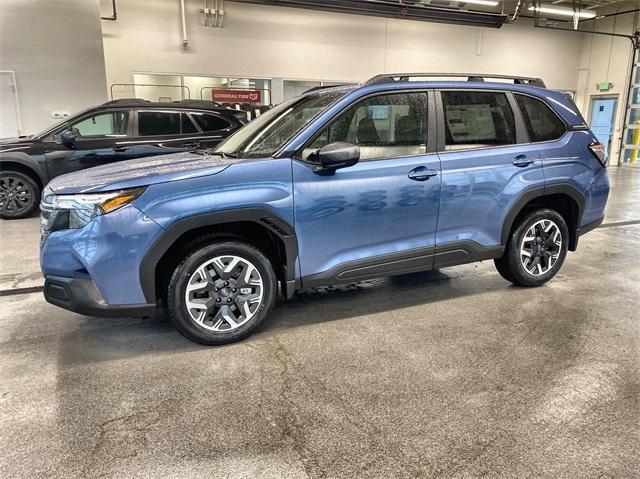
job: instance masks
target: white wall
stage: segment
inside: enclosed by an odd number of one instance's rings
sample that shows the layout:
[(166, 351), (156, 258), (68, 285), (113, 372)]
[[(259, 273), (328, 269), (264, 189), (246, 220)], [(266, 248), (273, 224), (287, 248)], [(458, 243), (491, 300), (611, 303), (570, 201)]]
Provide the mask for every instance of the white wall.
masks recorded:
[(15, 71), (24, 133), (35, 133), (55, 121), (50, 114), (55, 111), (71, 113), (106, 100), (106, 89), (105, 70), (98, 0), (0, 0), (0, 70)]
[[(617, 164), (620, 156), (619, 145), (624, 126), (625, 102), (627, 92), (633, 51), (629, 39), (609, 36), (586, 34), (584, 41), (581, 55), (578, 87), (576, 102), (589, 122), (591, 97), (597, 95), (617, 95), (618, 102), (612, 147), (609, 157), (611, 165)], [(596, 21), (596, 29), (599, 31), (616, 33), (629, 35), (633, 33), (637, 18), (635, 14), (627, 14)], [(613, 88), (603, 93), (598, 91), (596, 84), (605, 81), (613, 82)], [(589, 24), (584, 28), (593, 28)]]
[[(104, 22), (104, 44), (108, 84), (132, 81), (132, 72), (159, 72), (338, 81), (361, 81), (378, 73), (394, 71), (465, 71), (542, 76), (551, 88), (575, 90), (583, 35), (534, 29), (525, 19), (514, 25), (507, 25), (499, 30), (321, 12), (290, 8), (251, 5), (227, 1), (225, 5), (225, 25), (222, 29), (202, 26), (201, 0), (186, 0), (189, 44), (186, 49), (182, 47), (179, 2), (172, 0), (129, 0), (118, 3), (119, 15), (118, 22)], [(274, 99), (283, 94), (275, 90), (282, 83), (276, 81), (274, 86)]]

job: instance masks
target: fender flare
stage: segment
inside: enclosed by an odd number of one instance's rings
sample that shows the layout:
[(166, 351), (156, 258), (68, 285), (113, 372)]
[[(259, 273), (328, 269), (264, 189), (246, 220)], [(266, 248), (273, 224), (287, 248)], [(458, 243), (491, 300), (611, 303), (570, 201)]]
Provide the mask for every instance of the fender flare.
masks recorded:
[(28, 154), (21, 152), (11, 152), (9, 153), (0, 153), (0, 166), (5, 163), (10, 162), (20, 164), (32, 170), (39, 180), (43, 187), (48, 183), (48, 176), (43, 172), (40, 164)]
[(139, 272), (141, 287), (147, 303), (156, 303), (156, 268), (160, 260), (173, 244), (184, 234), (197, 228), (227, 224), (237, 222), (250, 222), (266, 228), (281, 240), (285, 247), (285, 256), (286, 260), (284, 265), (285, 281), (283, 292), (287, 298), (291, 297), (298, 286), (298, 282), (295, 277), (296, 271), (295, 265), (298, 257), (298, 246), (295, 231), (288, 223), (280, 218), (271, 211), (260, 208), (248, 208), (242, 209), (226, 210), (195, 215), (178, 220), (166, 229), (154, 242), (144, 255), (140, 264)]
[(560, 183), (533, 188), (525, 191), (515, 202), (505, 217), (503, 224), (501, 235), (501, 244), (506, 245), (511, 229), (516, 218), (525, 206), (529, 202), (537, 198), (555, 194), (565, 194), (575, 200), (578, 206), (578, 210), (576, 230), (579, 228), (585, 204), (585, 197), (576, 187), (568, 183)]

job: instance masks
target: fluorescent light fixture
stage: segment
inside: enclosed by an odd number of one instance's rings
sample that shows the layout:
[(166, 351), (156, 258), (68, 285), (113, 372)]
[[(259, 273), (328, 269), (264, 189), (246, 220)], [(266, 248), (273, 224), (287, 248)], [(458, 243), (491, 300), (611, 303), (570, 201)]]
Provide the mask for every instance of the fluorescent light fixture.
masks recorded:
[(499, 5), (499, 1), (489, 0), (460, 0), (462, 4), (463, 3), (468, 4), (473, 4), (487, 6), (495, 6)]
[(587, 10), (580, 10), (576, 12), (573, 9), (555, 6), (550, 6), (542, 5), (540, 6), (533, 6), (529, 7), (529, 10), (552, 15), (568, 16), (573, 17), (577, 12), (578, 17), (584, 19), (591, 19), (596, 17), (596, 12)]

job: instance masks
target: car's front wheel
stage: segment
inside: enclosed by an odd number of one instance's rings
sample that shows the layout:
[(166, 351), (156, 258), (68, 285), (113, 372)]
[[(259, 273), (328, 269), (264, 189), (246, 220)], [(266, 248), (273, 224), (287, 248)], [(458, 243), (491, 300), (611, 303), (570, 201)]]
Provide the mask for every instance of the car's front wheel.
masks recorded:
[(15, 219), (24, 218), (32, 215), (37, 208), (40, 202), (40, 189), (37, 183), (30, 177), (20, 172), (7, 170), (0, 171), (0, 218), (5, 219)]
[(199, 247), (186, 256), (175, 270), (169, 284), (167, 302), (169, 315), (178, 330), (188, 338), (201, 344), (216, 345), (237, 341), (251, 334), (269, 313), (276, 301), (277, 281), (270, 262), (261, 251), (246, 243), (235, 241), (225, 241)]
[(555, 276), (561, 267), (567, 255), (569, 235), (568, 228), (564, 219), (558, 212), (548, 209), (540, 209), (530, 213), (521, 220), (509, 238), (503, 257), (495, 260), (495, 264), (498, 271), (504, 278), (515, 284), (523, 286), (538, 286), (545, 283)]

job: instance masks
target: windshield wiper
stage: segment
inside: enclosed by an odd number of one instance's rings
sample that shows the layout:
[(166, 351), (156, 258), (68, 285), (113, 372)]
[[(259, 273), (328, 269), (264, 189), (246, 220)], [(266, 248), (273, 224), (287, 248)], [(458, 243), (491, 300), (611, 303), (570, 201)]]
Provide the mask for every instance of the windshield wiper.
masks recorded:
[(213, 148), (210, 148), (206, 149), (198, 149), (193, 152), (201, 155), (214, 156), (220, 156), (223, 158), (234, 158), (232, 159), (238, 158), (236, 154), (229, 153), (225, 153), (220, 151), (215, 151), (215, 149)]

